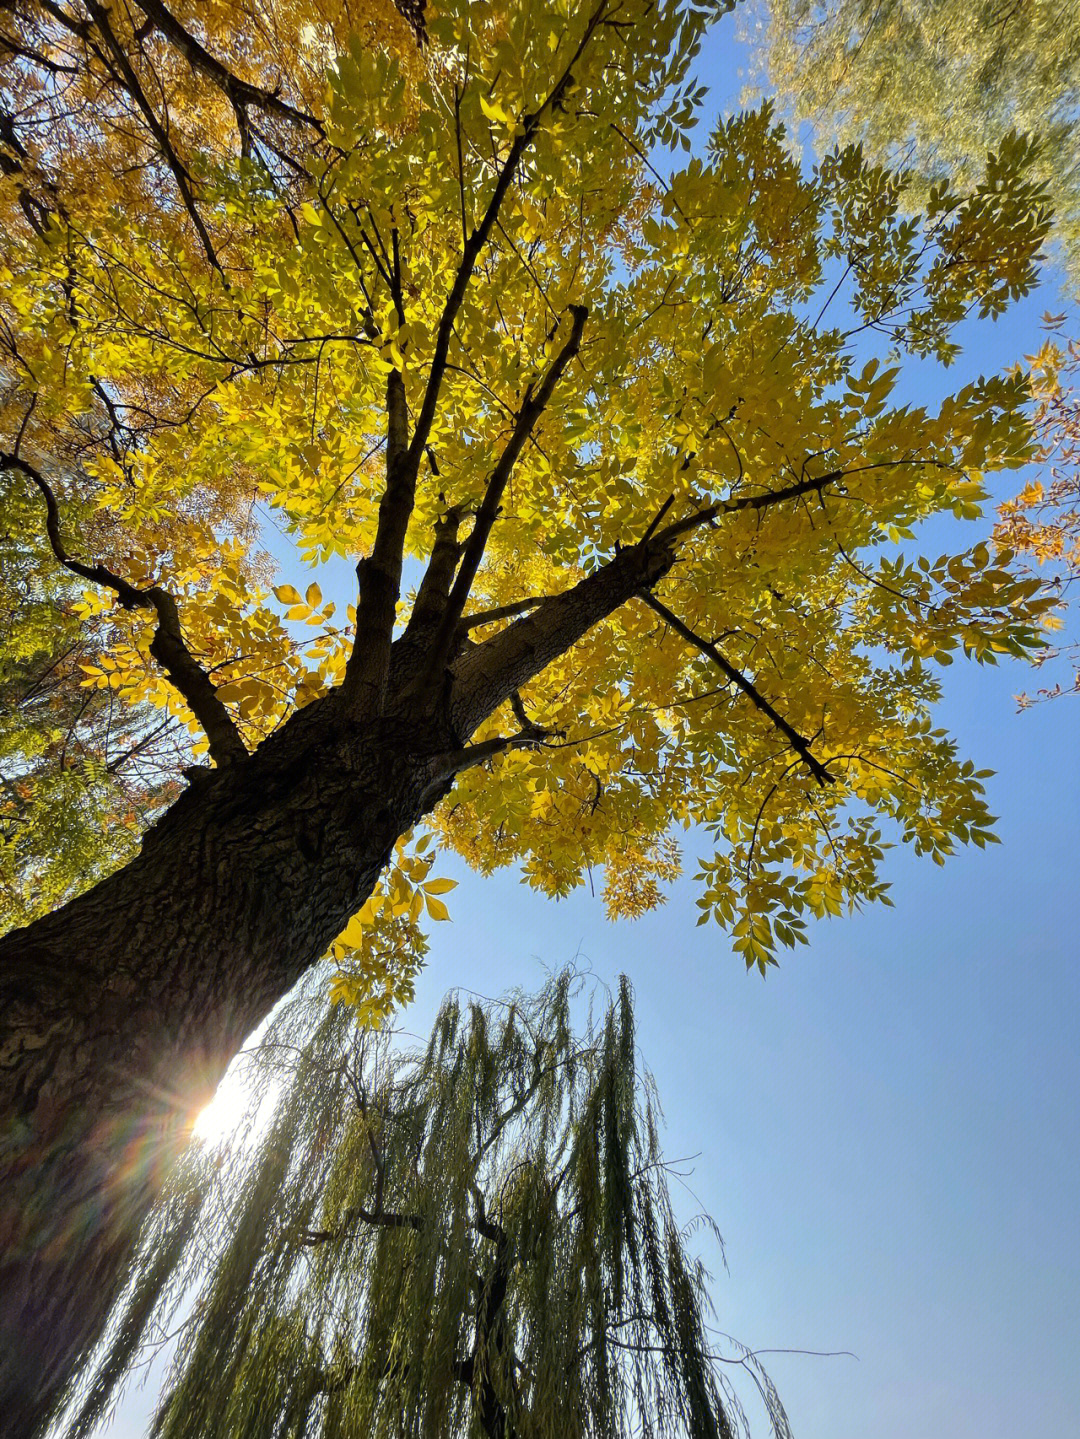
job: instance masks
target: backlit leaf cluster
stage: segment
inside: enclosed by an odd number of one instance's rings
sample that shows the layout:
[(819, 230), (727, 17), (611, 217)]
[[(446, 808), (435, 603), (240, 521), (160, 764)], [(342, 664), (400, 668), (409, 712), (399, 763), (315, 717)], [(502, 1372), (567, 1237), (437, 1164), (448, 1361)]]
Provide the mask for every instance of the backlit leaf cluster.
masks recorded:
[[(368, 644), (352, 610), (342, 625), (319, 580), (272, 585), (259, 526), (285, 529), (305, 563), (370, 556), (387, 496), (389, 397), (403, 395), (407, 427), (430, 419), (405, 531), (400, 636), (442, 525), (476, 530), (492, 474), (560, 355), (571, 356), (521, 446), (501, 492), (448, 671), (550, 597), (571, 591), (656, 534), (666, 548), (652, 594), (692, 635), (690, 640), (640, 595), (623, 597), (480, 724), (452, 789), (430, 818), (437, 839), (483, 873), (514, 863), (533, 887), (557, 897), (599, 875), (611, 914), (634, 915), (659, 903), (681, 864), (673, 830), (716, 842), (699, 867), (702, 914), (730, 930), (747, 963), (764, 967), (816, 917), (884, 896), (879, 863), (889, 835), (939, 859), (990, 825), (980, 776), (931, 721), (940, 665), (960, 651), (983, 661), (1038, 653), (1052, 597), (978, 544), (931, 561), (918, 555), (918, 526), (932, 517), (977, 518), (986, 471), (1022, 465), (1033, 453), (1022, 377), (987, 373), (936, 405), (909, 402), (908, 366), (956, 358), (955, 325), (970, 313), (991, 317), (1032, 286), (1049, 220), (1034, 148), (1009, 136), (964, 184), (936, 183), (913, 214), (911, 184), (843, 145), (804, 171), (768, 104), (694, 132), (704, 101), (694, 62), (713, 7), (606, 0), (582, 7), (537, 0), (477, 5), (451, 0), (426, 14), (424, 46), (336, 23), (304, 50), (289, 83), (319, 123), (291, 120), (290, 164), (241, 143), (220, 102), (203, 111), (171, 50), (158, 78), (179, 106), (197, 180), (190, 205), (161, 147), (139, 183), (156, 187), (154, 205), (128, 206), (121, 183), (54, 202), (46, 225), (19, 220), (32, 166), (21, 162), (3, 180), (14, 220), (3, 244), (3, 426), (52, 483), (64, 521), (77, 501), (97, 513), (93, 556), (135, 584), (164, 584), (178, 601), (185, 638), (249, 750), (342, 682), (350, 654)], [(155, 616), (102, 591), (84, 597), (78, 617), (107, 641), (84, 669), (87, 685), (200, 726), (149, 650)], [(394, 989), (375, 962), (398, 928), (441, 916), (441, 902), (399, 854), (358, 931), (375, 986), (339, 985), (362, 1009)], [(63, 192), (57, 157), (44, 145), (34, 163)], [(110, 113), (93, 111), (102, 147), (113, 146)]]

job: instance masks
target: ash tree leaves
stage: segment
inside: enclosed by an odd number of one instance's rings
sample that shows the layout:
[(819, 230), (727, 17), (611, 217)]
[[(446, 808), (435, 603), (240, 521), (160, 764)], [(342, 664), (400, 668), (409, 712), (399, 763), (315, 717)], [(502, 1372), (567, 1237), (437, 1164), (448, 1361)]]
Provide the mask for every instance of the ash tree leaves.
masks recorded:
[(416, 977), (423, 966), (429, 947), (420, 921), (447, 921), (451, 915), (442, 897), (456, 887), (456, 880), (431, 875), (437, 853), (429, 848), (433, 837), (429, 832), (421, 835), (408, 853), (411, 835), (402, 836), (395, 845), (393, 859), (370, 897), (330, 947), (330, 956), (338, 966), (329, 986), (332, 1001), (351, 1005), (362, 1028), (380, 1029), (395, 1009), (408, 1003), (414, 997)]
[[(974, 548), (931, 560), (918, 554), (919, 524), (935, 515), (978, 516), (986, 471), (1021, 466), (1033, 452), (1021, 377), (989, 374), (931, 408), (896, 401), (911, 361), (952, 362), (957, 321), (970, 312), (990, 317), (1031, 286), (1049, 219), (1030, 144), (1007, 135), (967, 187), (935, 184), (920, 215), (911, 213), (912, 183), (843, 146), (803, 173), (769, 105), (724, 120), (686, 157), (703, 98), (693, 65), (708, 19), (726, 7), (630, 1), (573, 7), (530, 0), (476, 6), (450, 0), (429, 16), (420, 53), (337, 29), (326, 55), (316, 131), (287, 172), (215, 149), (196, 200), (219, 265), (200, 262), (181, 210), (126, 212), (107, 196), (40, 236), (23, 224), (6, 240), (5, 426), (50, 467), (62, 505), (76, 493), (102, 514), (97, 549), (118, 572), (171, 588), (187, 639), (250, 750), (301, 708), (339, 692), (348, 662), (370, 639), (295, 576), (272, 591), (257, 539), (260, 512), (290, 532), (304, 561), (370, 558), (388, 495), (390, 413), (419, 465), (401, 540), (407, 574), (432, 573), (440, 534), (478, 551), (455, 634), (436, 641), (418, 620), (408, 631), (455, 680), (480, 648), (641, 545), (671, 557), (653, 586), (661, 611), (633, 595), (552, 654), (476, 729), (452, 790), (429, 817), (430, 834), (481, 872), (516, 864), (532, 887), (555, 897), (599, 877), (610, 913), (631, 916), (658, 904), (682, 865), (678, 831), (706, 831), (717, 846), (698, 866), (702, 916), (730, 930), (744, 959), (763, 968), (804, 936), (807, 920), (884, 897), (881, 854), (898, 837), (937, 859), (990, 831), (981, 778), (930, 721), (942, 662), (1038, 654), (1053, 601), (1003, 555)], [(374, 1015), (396, 981), (381, 964), (399, 940), (414, 957), (443, 900), (401, 853), (346, 941), (338, 990)], [(149, 653), (153, 616), (100, 599), (118, 636), (87, 680), (198, 723)], [(421, 585), (398, 603), (398, 638), (425, 604)], [(663, 145), (679, 154), (666, 177), (647, 158)]]
[[(80, 586), (57, 567), (44, 535), (41, 508), (12, 475), (0, 475), (3, 532), (0, 536), (0, 815), (0, 906), (7, 923), (23, 924), (48, 911), (134, 854), (145, 823), (175, 798), (177, 769), (187, 752), (179, 724), (120, 695), (122, 671), (112, 649), (118, 638), (105, 623), (92, 629), (80, 621)], [(83, 682), (88, 673), (109, 677), (89, 693)], [(84, 515), (78, 510), (68, 518), (76, 531)]]

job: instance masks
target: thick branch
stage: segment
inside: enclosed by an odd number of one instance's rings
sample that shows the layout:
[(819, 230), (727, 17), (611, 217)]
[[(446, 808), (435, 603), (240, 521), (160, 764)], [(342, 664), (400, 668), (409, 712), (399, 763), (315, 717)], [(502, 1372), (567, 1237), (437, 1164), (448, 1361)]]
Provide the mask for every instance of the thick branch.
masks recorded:
[(454, 678), (450, 713), (457, 733), (466, 739), (480, 722), (641, 589), (653, 586), (668, 572), (675, 560), (675, 548), (655, 538), (619, 551), (613, 559), (568, 590), (545, 599), (529, 614), (458, 658), (453, 667)]
[[(636, 593), (649, 590), (672, 568), (681, 539), (719, 516), (748, 509), (763, 510), (824, 489), (856, 472), (837, 470), (758, 495), (740, 496), (714, 504), (661, 529), (655, 527), (669, 507), (667, 500), (639, 543), (617, 552), (613, 559), (569, 590), (539, 602), (529, 599), (519, 603), (533, 612), (455, 660), (451, 714), (458, 734), (464, 739), (500, 705)], [(772, 710), (772, 716), (822, 784), (833, 780), (812, 754), (804, 754), (795, 741), (807, 748), (806, 742)], [(508, 606), (483, 616), (466, 617), (467, 626), (511, 615), (518, 606)], [(741, 687), (750, 683), (736, 671), (730, 678)], [(865, 470), (889, 467), (873, 464), (859, 468)]]
[(405, 538), (414, 503), (416, 474), (408, 462), (408, 405), (402, 374), (395, 369), (388, 374), (386, 396), (387, 418), (386, 482), (379, 508), (376, 536), (371, 555), (357, 562), (359, 588), (355, 642), (347, 663), (342, 693), (347, 712), (355, 717), (378, 713), (384, 697), (389, 670), (392, 639), (400, 592)]
[[(356, 640), (347, 665), (342, 691), (347, 714), (377, 713), (384, 697), (397, 603), (399, 597), (404, 541), (415, 498), (415, 489), (420, 461), (428, 443), (447, 361), (451, 334), (475, 266), (521, 158), (536, 127), (538, 116), (532, 117), (514, 143), (502, 169), (483, 220), (465, 243), (461, 261), (441, 316), (423, 400), (408, 450), (391, 460), (388, 443), (387, 484), (380, 504), (376, 537), (371, 557), (359, 563), (360, 594), (357, 609)], [(392, 383), (388, 383), (388, 434), (393, 430)]]
[(193, 70), (203, 75), (224, 92), (240, 115), (247, 106), (253, 105), (279, 117), (323, 133), (322, 124), (316, 117), (290, 105), (273, 92), (240, 79), (202, 45), (159, 0), (137, 0), (139, 8), (156, 29), (181, 51)]
[(168, 592), (156, 585), (143, 589), (137, 588), (101, 564), (88, 565), (70, 557), (61, 537), (58, 505), (52, 489), (37, 469), (17, 455), (0, 452), (0, 469), (18, 470), (34, 483), (44, 498), (46, 506), (46, 533), (56, 560), (70, 572), (113, 591), (125, 609), (154, 609), (159, 623), (149, 650), (187, 704), (206, 734), (211, 756), (219, 767), (247, 759), (247, 752), (238, 730), (207, 675), (189, 650), (183, 637), (176, 602)]
[[(400, 459), (388, 457), (387, 487), (381, 505), (372, 556), (358, 567), (361, 583), (356, 642), (346, 670), (342, 693), (348, 715), (379, 713), (385, 697), (406, 530), (412, 510), (420, 462), (428, 446), (448, 358), (452, 332), (471, 279), (522, 160), (545, 114), (560, 102), (572, 83), (572, 69), (603, 18), (606, 0), (601, 0), (559, 80), (536, 110), (520, 116), (519, 129), (500, 171), (482, 219), (465, 242), (453, 283), (440, 315), (427, 381), (407, 451)], [(388, 388), (389, 428), (395, 426), (390, 395), (394, 375)]]
[(437, 776), (432, 786), (439, 786), (458, 773), (515, 748), (538, 748), (555, 733), (530, 723), (515, 734), (495, 737), (440, 755), (434, 756), (431, 762)]
[(821, 476), (802, 480), (774, 491), (769, 491), (758, 495), (742, 496), (719, 502), (671, 524), (659, 533), (658, 540), (670, 542), (725, 514), (733, 514), (747, 509), (763, 510), (810, 493), (820, 493), (829, 485), (845, 479), (848, 471), (836, 470)]
[(482, 1190), (474, 1179), (470, 1186), (476, 1208), (476, 1214), (471, 1224), (474, 1231), (497, 1245), (499, 1250), (500, 1260), (509, 1269), (510, 1257), (510, 1247), (509, 1238), (503, 1226), (488, 1216)]
[(461, 552), (458, 536), (460, 513), (457, 508), (449, 508), (435, 521), (435, 536), (429, 561), (417, 594), (409, 624), (409, 630), (420, 629), (438, 621), (444, 612), (453, 578)]
[[(477, 1416), (484, 1431), (492, 1439), (509, 1439), (515, 1433), (508, 1421), (506, 1410), (491, 1376), (492, 1358), (502, 1355), (508, 1343), (503, 1311), (509, 1287), (510, 1276), (516, 1262), (504, 1227), (488, 1218), (479, 1186), (474, 1183), (472, 1187), (477, 1212), (471, 1226), (495, 1245), (495, 1259), (491, 1270), (482, 1282), (477, 1304), (475, 1342), (472, 1356), (474, 1384), (476, 1388)], [(480, 1383), (476, 1384), (478, 1368)]]
[(95, 0), (84, 0), (88, 11), (113, 55), (122, 76), (125, 87), (142, 113), (149, 128), (160, 148), (162, 156), (173, 175), (182, 200), (210, 263), (224, 279), (224, 274), (204, 222), (196, 206), (188, 171), (173, 146), (164, 125), (158, 117), (145, 94), (129, 58), (111, 27), (107, 9)]
[(832, 782), (836, 779), (813, 754), (809, 742), (782, 717), (746, 676), (734, 667), (713, 644), (697, 635), (664, 604), (648, 591), (642, 590), (638, 596), (687, 642), (710, 658), (722, 671), (784, 735), (821, 786)]
[(415, 1231), (421, 1230), (424, 1225), (423, 1217), (419, 1215), (382, 1210), (369, 1210), (361, 1205), (346, 1211), (339, 1229), (333, 1230), (316, 1230), (306, 1229), (300, 1232), (300, 1241), (304, 1246), (312, 1247), (329, 1242), (339, 1242), (349, 1236), (357, 1221), (373, 1226), (387, 1228), (409, 1228)]
[(546, 407), (560, 378), (572, 359), (578, 354), (587, 313), (586, 307), (575, 305), (570, 307), (573, 320), (571, 334), (553, 361), (534, 394), (530, 384), (515, 421), (510, 438), (489, 479), (485, 494), (464, 550), (459, 570), (431, 650), (427, 671), (427, 679), (442, 672), (450, 658), (455, 634), (464, 611), (490, 535), (500, 510), (502, 497), (518, 457)]

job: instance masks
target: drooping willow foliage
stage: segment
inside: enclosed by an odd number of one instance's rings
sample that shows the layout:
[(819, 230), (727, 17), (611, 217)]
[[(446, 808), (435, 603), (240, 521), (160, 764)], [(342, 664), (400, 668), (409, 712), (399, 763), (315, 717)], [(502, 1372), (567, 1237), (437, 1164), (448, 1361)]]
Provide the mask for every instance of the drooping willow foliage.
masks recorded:
[(625, 980), (603, 1013), (574, 1026), (582, 986), (569, 971), (552, 979), (537, 996), (495, 1002), (447, 998), (425, 1048), (402, 1049), (400, 1039), (357, 1030), (345, 1005), (331, 1007), (312, 1034), (310, 1006), (286, 1014), (271, 1030), (259, 1054), (260, 1100), (270, 1090), (273, 1119), (230, 1163), (220, 1150), (191, 1155), (154, 1216), (109, 1345), (83, 1392), (75, 1433), (89, 1433), (130, 1363), (198, 1286), (153, 1433), (164, 1439), (413, 1439), (572, 1439), (576, 1436), (728, 1438), (748, 1426), (729, 1376), (739, 1364), (753, 1378), (776, 1436), (789, 1434), (783, 1407), (752, 1355), (709, 1328), (705, 1270), (689, 1256), (672, 1208), (651, 1080), (638, 1064), (630, 987)]

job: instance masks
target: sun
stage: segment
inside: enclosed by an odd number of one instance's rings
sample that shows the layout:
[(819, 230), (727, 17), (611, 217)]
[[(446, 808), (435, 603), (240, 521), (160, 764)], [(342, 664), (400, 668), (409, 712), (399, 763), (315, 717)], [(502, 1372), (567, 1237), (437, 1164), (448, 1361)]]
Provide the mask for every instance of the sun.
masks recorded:
[(283, 1088), (278, 1079), (266, 1071), (265, 1067), (255, 1062), (256, 1051), (248, 1050), (241, 1053), (226, 1072), (212, 1098), (198, 1114), (191, 1127), (191, 1138), (205, 1148), (218, 1149), (226, 1146), (244, 1148), (256, 1143), (265, 1131), (273, 1116)]
[(249, 1089), (236, 1075), (226, 1074), (210, 1102), (199, 1113), (192, 1126), (192, 1138), (209, 1147), (217, 1147), (233, 1137), (244, 1125), (252, 1106), (252, 1096)]

